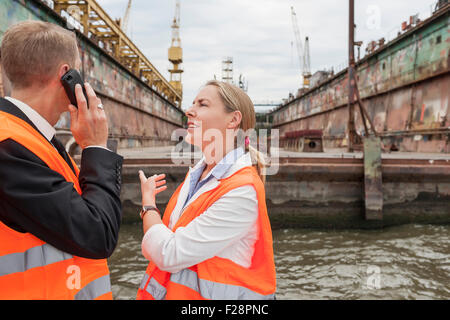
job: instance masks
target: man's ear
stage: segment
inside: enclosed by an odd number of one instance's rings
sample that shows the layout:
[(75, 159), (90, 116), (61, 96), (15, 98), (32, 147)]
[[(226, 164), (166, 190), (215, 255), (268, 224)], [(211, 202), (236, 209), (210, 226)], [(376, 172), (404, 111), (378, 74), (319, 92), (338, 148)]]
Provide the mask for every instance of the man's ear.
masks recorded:
[(70, 66), (67, 64), (62, 64), (59, 68), (58, 73), (59, 79), (61, 79), (63, 75), (68, 71), (70, 70)]
[(234, 111), (233, 113), (232, 111), (232, 116), (231, 120), (228, 124), (227, 129), (238, 129), (240, 124), (242, 120), (242, 113), (239, 111)]

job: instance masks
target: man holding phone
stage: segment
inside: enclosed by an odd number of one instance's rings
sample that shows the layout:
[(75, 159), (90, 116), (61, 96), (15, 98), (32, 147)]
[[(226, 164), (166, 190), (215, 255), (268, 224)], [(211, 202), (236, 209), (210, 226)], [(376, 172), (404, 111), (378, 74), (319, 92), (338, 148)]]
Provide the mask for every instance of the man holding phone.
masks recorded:
[[(38, 21), (25, 21), (12, 26), (5, 32), (0, 49), (2, 67), (12, 86), (11, 97), (0, 98), (0, 299), (112, 299), (109, 274), (106, 260), (112, 253), (117, 243), (121, 219), (121, 204), (120, 200), (122, 157), (107, 149), (108, 125), (103, 105), (89, 84), (85, 84), (86, 98), (80, 84), (76, 85), (75, 94), (78, 107), (71, 105), (61, 79), (70, 69), (79, 69), (81, 65), (75, 34), (54, 24)], [(81, 172), (55, 136), (55, 126), (62, 113), (70, 110), (71, 118), (71, 130), (76, 141), (82, 150)]]

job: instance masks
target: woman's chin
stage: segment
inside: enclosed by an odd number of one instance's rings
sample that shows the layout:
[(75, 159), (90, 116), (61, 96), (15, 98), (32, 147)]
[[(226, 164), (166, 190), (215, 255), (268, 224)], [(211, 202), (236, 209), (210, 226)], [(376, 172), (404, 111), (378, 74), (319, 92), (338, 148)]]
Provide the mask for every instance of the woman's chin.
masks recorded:
[(188, 128), (187, 133), (187, 134), (184, 139), (186, 143), (188, 143), (194, 146), (202, 147), (195, 144), (195, 140), (193, 135), (192, 134)]

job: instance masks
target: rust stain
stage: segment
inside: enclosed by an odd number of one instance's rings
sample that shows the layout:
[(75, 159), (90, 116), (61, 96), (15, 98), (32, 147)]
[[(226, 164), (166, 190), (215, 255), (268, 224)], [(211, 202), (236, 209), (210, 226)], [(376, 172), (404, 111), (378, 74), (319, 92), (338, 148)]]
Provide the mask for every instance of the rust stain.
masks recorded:
[[(154, 89), (143, 82), (109, 56), (108, 54), (93, 43), (82, 36), (78, 36), (78, 41), (84, 79), (91, 84), (101, 99), (107, 113), (111, 139), (116, 140), (119, 148), (132, 147), (146, 147), (160, 145), (170, 145), (174, 143), (170, 139), (173, 131), (182, 126), (183, 111), (178, 108)], [(53, 14), (39, 3), (31, 0), (20, 1), (0, 0), (5, 7), (0, 9), (0, 13), (5, 13), (6, 19), (0, 19), (0, 40), (3, 33), (11, 24), (26, 19), (42, 20), (64, 25), (65, 21)], [(65, 113), (56, 125), (59, 133), (68, 132), (70, 124), (69, 114)], [(10, 89), (6, 78), (2, 79), (0, 70), (0, 95), (10, 95)]]
[[(381, 136), (385, 145), (395, 145), (395, 149), (406, 151), (449, 152), (450, 120), (448, 113), (448, 103), (450, 91), (450, 54), (448, 30), (450, 9), (421, 25), (407, 36), (386, 45), (384, 49), (358, 62), (357, 75), (360, 94), (377, 131)], [(348, 121), (347, 98), (347, 76), (345, 70), (328, 80), (291, 100), (273, 112), (273, 127), (279, 129), (281, 137), (287, 133), (305, 129), (319, 129), (324, 131), (324, 147), (335, 147), (346, 146), (347, 140), (346, 126)], [(358, 110), (355, 114), (355, 128), (360, 134), (365, 132)]]
[(423, 119), (425, 111), (425, 104), (422, 104), (422, 109), (420, 118), (420, 122), (423, 122)]

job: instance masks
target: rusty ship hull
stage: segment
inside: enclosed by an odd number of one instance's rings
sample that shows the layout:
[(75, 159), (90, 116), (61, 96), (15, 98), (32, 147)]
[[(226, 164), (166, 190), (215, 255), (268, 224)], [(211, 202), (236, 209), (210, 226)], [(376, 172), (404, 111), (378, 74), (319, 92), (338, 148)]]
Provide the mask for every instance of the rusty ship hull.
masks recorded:
[[(412, 152), (426, 152), (449, 153), (450, 120), (448, 114), (448, 109), (450, 86), (450, 5), (447, 4), (428, 18), (379, 48), (356, 63), (358, 84), (361, 98), (385, 146), (397, 151)], [(270, 114), (273, 118), (272, 128), (280, 130), (280, 146), (297, 145), (295, 132), (310, 130), (322, 130), (324, 148), (344, 148), (348, 146), (348, 77), (346, 68), (312, 88), (300, 90), (297, 96), (293, 96)], [(365, 136), (364, 127), (357, 106), (354, 106), (356, 132), (361, 136)]]
[[(113, 51), (108, 50), (106, 39), (102, 42), (90, 33), (75, 30), (77, 36), (82, 66), (80, 70), (84, 79), (91, 84), (97, 94), (101, 98), (107, 112), (110, 134), (109, 141), (112, 149), (145, 147), (174, 145), (171, 137), (172, 133), (183, 126), (183, 110), (170, 98), (168, 86), (164, 88), (165, 79), (161, 78), (150, 82), (142, 76), (143, 72), (135, 72), (127, 57), (116, 56)], [(41, 20), (67, 27), (67, 20), (61, 15), (64, 11), (56, 9), (67, 1), (53, 1), (55, 9), (50, 8), (45, 2), (37, 0), (0, 0), (0, 44), (4, 33), (12, 24), (25, 20)], [(56, 125), (57, 135), (72, 155), (80, 151), (70, 131), (70, 120), (69, 113), (64, 113)], [(96, 7), (98, 13), (102, 13), (104, 28), (115, 29), (111, 18), (98, 5), (94, 0), (89, 0), (91, 11)], [(7, 96), (11, 94), (11, 86), (6, 76), (2, 73), (0, 64), (0, 97)], [(121, 35), (122, 53), (130, 51), (134, 46), (131, 42), (121, 31), (117, 30)], [(81, 8), (85, 4), (79, 4)]]

